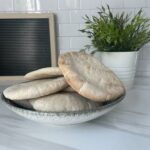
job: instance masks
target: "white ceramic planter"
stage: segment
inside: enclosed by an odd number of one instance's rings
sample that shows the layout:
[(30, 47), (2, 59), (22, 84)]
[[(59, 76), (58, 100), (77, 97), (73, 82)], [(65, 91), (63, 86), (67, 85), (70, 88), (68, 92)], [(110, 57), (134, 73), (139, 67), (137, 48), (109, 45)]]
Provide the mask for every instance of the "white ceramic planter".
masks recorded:
[(115, 72), (115, 73), (120, 79), (124, 84), (127, 90), (132, 88), (134, 83), (134, 78), (135, 76), (137, 63), (138, 57), (139, 52), (98, 52), (94, 54), (95, 57), (103, 62), (104, 66), (105, 65)]

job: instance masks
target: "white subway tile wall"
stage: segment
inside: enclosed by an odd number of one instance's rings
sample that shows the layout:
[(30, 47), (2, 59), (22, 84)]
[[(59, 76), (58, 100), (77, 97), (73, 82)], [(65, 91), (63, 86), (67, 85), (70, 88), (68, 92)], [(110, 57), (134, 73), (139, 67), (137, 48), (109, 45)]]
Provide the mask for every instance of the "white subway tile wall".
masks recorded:
[(89, 45), (90, 43), (90, 39), (86, 37), (72, 37), (70, 40), (70, 48), (74, 50), (77, 50), (82, 48), (86, 45)]
[(70, 11), (66, 10), (67, 11), (54, 11), (55, 15), (56, 14), (58, 15), (56, 17), (58, 18), (56, 18), (59, 24), (70, 24)]
[(80, 0), (81, 8), (82, 9), (87, 9), (88, 10), (95, 9), (101, 5), (101, 1), (99, 0), (93, 0), (95, 1), (91, 0)]
[[(130, 1), (130, 0), (102, 0), (102, 5), (106, 5), (106, 4), (109, 4), (111, 6), (111, 8), (124, 8), (124, 1)], [(132, 1), (132, 0), (131, 1)]]
[(43, 11), (56, 10), (58, 9), (58, 0), (36, 0), (36, 7), (37, 11)]
[(63, 37), (74, 37), (75, 35), (75, 37), (80, 35), (79, 31), (78, 31), (80, 27), (80, 25), (78, 24), (59, 24), (59, 27), (58, 36)]
[[(26, 11), (24, 12), (29, 11), (36, 11), (36, 4), (35, 0), (14, 0), (13, 5), (14, 3), (14, 11)], [(4, 2), (6, 1), (4, 0), (3, 0)]]
[(146, 0), (124, 0), (124, 7), (129, 8), (135, 8), (136, 7), (137, 8), (146, 7)]
[(0, 11), (6, 12), (13, 11), (13, 1), (11, 0), (0, 0)]
[[(70, 9), (68, 10), (79, 9), (80, 7), (80, 0), (58, 0), (58, 8), (60, 9), (67, 10)], [(43, 0), (41, 0), (41, 1), (42, 1)]]
[(57, 38), (58, 44), (57, 48), (62, 51), (65, 51), (70, 49), (70, 37), (59, 37)]
[(148, 0), (146, 0), (146, 6), (149, 7), (150, 7), (150, 1)]
[[(102, 5), (109, 4), (114, 13), (125, 11), (134, 14), (142, 7), (147, 17), (150, 17), (150, 0), (0, 0), (0, 11), (3, 12), (15, 11), (30, 12), (36, 11), (41, 12), (46, 12), (51, 11), (55, 13), (56, 14), (57, 34), (57, 38), (58, 50), (62, 53), (66, 51), (78, 50), (82, 49), (85, 45), (90, 44), (90, 40), (83, 34), (78, 31), (78, 30), (83, 28), (84, 24), (83, 16), (86, 14), (90, 15), (88, 16), (96, 15), (97, 7), (99, 7)], [(148, 44), (144, 46), (140, 52), (138, 67), (137, 72), (137, 76), (150, 76), (150, 44)]]

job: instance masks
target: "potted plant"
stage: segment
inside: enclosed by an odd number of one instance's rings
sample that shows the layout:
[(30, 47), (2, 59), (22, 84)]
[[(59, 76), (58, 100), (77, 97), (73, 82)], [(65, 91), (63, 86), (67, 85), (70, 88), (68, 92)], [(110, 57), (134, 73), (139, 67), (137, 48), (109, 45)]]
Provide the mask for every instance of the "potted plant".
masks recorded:
[(87, 34), (87, 35), (91, 40), (91, 46), (95, 49), (90, 53), (92, 54), (99, 59), (107, 66), (114, 71), (123, 82), (124, 83), (126, 88), (128, 89), (132, 88), (134, 81), (139, 50), (141, 49), (141, 47), (150, 41), (150, 36), (149, 23), (150, 19), (145, 17), (144, 18), (142, 9), (139, 10), (138, 13), (131, 17), (130, 14), (125, 14), (123, 11), (120, 15), (119, 13), (115, 15), (114, 15), (110, 9), (109, 5), (106, 6), (108, 7), (103, 7), (103, 5), (100, 9), (99, 7), (98, 16), (92, 16), (91, 18), (86, 15), (84, 18), (85, 20), (85, 28), (81, 30), (80, 31)]

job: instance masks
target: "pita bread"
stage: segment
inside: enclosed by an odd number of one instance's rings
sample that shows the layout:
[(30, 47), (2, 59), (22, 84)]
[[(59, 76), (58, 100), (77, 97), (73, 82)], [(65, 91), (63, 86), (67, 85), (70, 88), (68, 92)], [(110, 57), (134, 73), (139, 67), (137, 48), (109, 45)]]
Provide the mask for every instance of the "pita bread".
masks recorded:
[(90, 109), (95, 108), (98, 106), (98, 103), (97, 103), (90, 101), (76, 93), (72, 93), (62, 92), (64, 93), (59, 93), (43, 97), (31, 100), (30, 101), (30, 102), (34, 109), (38, 111), (51, 112), (56, 112), (73, 111), (77, 111), (86, 110)]
[(62, 76), (62, 74), (61, 70), (57, 67), (46, 67), (48, 68), (44, 68), (36, 70), (26, 74), (24, 77), (25, 79), (30, 80), (42, 79), (47, 78), (55, 77)]
[(67, 53), (60, 55), (58, 64), (68, 84), (77, 92), (81, 95), (85, 97), (94, 101), (102, 102), (107, 101), (114, 100), (119, 97), (125, 93), (125, 89), (123, 85), (123, 84), (113, 72), (102, 64), (100, 61), (88, 54), (79, 52), (67, 52)]
[(59, 78), (49, 79), (45, 79), (37, 80), (29, 82), (23, 83), (9, 87), (5, 90), (4, 91), (4, 96), (9, 99), (14, 100), (25, 100), (29, 99), (36, 98), (48, 95), (62, 90), (68, 86), (68, 85), (65, 80), (64, 77), (57, 77)]

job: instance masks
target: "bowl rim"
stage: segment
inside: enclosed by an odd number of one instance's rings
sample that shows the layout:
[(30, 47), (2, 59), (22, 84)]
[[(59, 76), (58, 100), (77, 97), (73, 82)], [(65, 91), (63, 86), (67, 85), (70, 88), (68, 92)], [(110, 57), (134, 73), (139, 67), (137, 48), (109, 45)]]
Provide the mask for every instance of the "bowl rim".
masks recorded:
[(94, 113), (98, 111), (101, 111), (110, 107), (114, 106), (123, 100), (126, 94), (124, 94), (115, 100), (107, 102), (105, 102), (105, 104), (98, 107), (94, 109), (87, 110), (75, 111), (71, 111), (63, 112), (65, 111), (59, 112), (46, 112), (38, 111), (30, 109), (24, 108), (20, 106), (19, 106), (12, 101), (12, 100), (5, 98), (4, 94), (3, 93), (2, 91), (1, 98), (2, 103), (12, 110), (17, 111), (15, 110), (22, 111), (22, 113), (29, 113), (30, 115), (34, 115), (49, 116), (55, 116), (53, 115), (62, 116), (60, 115), (66, 116), (66, 115), (68, 116), (77, 115), (81, 114), (79, 115), (85, 114)]

